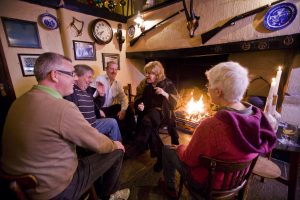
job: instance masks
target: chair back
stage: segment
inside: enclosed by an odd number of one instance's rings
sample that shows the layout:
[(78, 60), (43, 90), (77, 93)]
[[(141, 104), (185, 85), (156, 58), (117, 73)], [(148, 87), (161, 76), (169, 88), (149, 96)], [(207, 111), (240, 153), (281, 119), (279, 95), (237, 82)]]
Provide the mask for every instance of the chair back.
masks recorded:
[(7, 188), (8, 189), (14, 193), (18, 200), (26, 200), (30, 199), (26, 196), (25, 190), (34, 188), (37, 186), (38, 182), (35, 176), (29, 174), (21, 175), (16, 176), (10, 175), (6, 173), (1, 169), (0, 170), (0, 177), (1, 185), (3, 185), (5, 187), (1, 189), (3, 189)]
[(127, 84), (127, 85), (123, 87), (125, 95), (129, 98), (128, 99), (129, 104), (132, 104), (134, 101), (134, 97), (136, 96), (132, 94), (132, 89), (131, 84)]
[[(257, 159), (257, 157), (251, 160), (244, 162), (231, 162), (218, 160), (211, 158), (202, 156), (199, 160), (202, 166), (208, 170), (207, 183), (201, 192), (196, 190), (195, 188), (190, 187), (188, 181), (181, 180), (185, 185), (188, 189), (191, 195), (198, 199), (200, 195), (206, 199), (231, 199), (238, 195), (239, 199), (242, 199), (247, 192), (248, 188), (247, 183), (251, 175), (252, 171)], [(219, 177), (221, 173), (223, 178), (220, 184), (220, 188), (216, 189), (213, 188), (216, 178), (217, 173)], [(181, 194), (182, 189), (183, 188), (179, 189)]]

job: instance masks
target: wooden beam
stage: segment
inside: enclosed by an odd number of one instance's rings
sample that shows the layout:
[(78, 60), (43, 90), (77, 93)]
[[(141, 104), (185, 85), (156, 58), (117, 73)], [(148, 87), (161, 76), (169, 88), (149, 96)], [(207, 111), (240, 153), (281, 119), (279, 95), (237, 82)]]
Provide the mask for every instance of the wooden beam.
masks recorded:
[(236, 42), (220, 44), (203, 46), (190, 48), (186, 48), (171, 50), (146, 51), (134, 52), (126, 52), (126, 58), (139, 58), (143, 59), (148, 58), (152, 59), (155, 58), (167, 58), (190, 57), (196, 56), (215, 55), (234, 53), (249, 52), (258, 51), (275, 50), (284, 49), (300, 49), (300, 33), (296, 33), (298, 34), (287, 35), (268, 38), (253, 40)]

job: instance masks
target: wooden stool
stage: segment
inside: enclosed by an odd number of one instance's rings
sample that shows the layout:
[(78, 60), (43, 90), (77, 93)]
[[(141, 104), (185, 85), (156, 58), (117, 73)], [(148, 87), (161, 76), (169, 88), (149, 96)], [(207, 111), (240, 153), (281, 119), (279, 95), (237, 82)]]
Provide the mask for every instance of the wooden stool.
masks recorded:
[(275, 179), (281, 176), (281, 171), (277, 164), (276, 164), (270, 160), (266, 157), (259, 156), (255, 166), (252, 173), (261, 177), (262, 177), (262, 181), (263, 183), (263, 178), (266, 178)]

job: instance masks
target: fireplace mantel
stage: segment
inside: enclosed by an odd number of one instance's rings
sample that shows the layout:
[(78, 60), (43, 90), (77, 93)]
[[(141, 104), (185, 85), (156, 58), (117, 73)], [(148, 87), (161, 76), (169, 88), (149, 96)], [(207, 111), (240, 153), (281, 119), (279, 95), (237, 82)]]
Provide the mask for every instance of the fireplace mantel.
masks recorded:
[(135, 52), (126, 52), (126, 58), (142, 59), (149, 58), (147, 59), (167, 58), (190, 57), (212, 55), (216, 55), (225, 54), (246, 52), (261, 51), (271, 50), (290, 49), (300, 49), (300, 33), (296, 34), (268, 38), (246, 41), (235, 42), (223, 44), (210, 45), (191, 48), (186, 48), (170, 50), (147, 51)]

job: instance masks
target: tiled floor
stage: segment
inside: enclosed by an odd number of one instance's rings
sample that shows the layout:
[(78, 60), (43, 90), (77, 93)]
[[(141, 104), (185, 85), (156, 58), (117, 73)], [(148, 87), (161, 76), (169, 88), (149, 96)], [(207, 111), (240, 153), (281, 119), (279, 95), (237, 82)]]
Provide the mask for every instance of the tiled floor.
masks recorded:
[[(131, 190), (131, 194), (128, 200), (166, 200), (168, 199), (163, 192), (161, 188), (157, 185), (158, 179), (162, 176), (162, 172), (158, 173), (154, 172), (152, 168), (156, 160), (150, 158), (149, 151), (135, 159), (128, 159), (124, 160), (123, 168), (121, 174), (120, 180), (122, 188), (129, 187)], [(258, 178), (259, 177), (255, 177), (251, 183), (249, 192), (247, 200), (283, 200), (287, 199), (287, 186), (274, 180), (266, 180), (262, 184)], [(180, 133), (180, 142), (185, 145), (190, 139), (191, 135)], [(165, 144), (170, 144), (170, 138), (166, 133), (161, 135)], [(181, 198), (179, 199), (184, 200), (191, 199), (185, 189)]]

